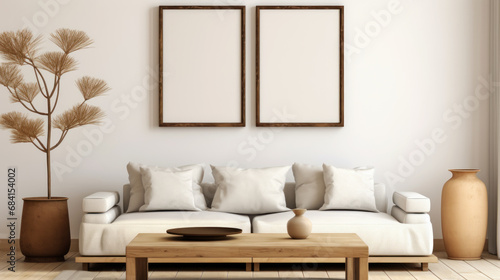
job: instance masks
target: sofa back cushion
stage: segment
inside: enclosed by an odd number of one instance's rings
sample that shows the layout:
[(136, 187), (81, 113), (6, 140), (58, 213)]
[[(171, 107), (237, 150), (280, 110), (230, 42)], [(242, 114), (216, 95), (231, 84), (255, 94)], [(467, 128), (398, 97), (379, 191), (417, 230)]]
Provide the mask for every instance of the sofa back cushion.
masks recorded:
[(294, 177), (296, 184), (296, 204), (297, 208), (302, 208), (312, 210), (317, 210), (323, 207), (325, 195), (325, 184), (322, 166), (298, 163), (294, 163), (292, 167)]
[[(144, 199), (145, 204), (140, 207), (139, 212), (151, 211), (172, 210), (192, 210), (201, 211), (201, 209), (196, 207), (195, 202), (193, 189), (192, 170), (176, 171), (168, 171), (156, 170), (149, 168), (141, 167), (142, 182), (145, 190)], [(205, 200), (203, 204), (206, 208)]]
[(146, 168), (146, 167), (156, 171), (181, 171), (192, 170), (192, 185), (195, 202), (196, 207), (202, 210), (206, 209), (205, 201), (203, 199), (202, 191), (200, 185), (202, 181), (204, 173), (203, 164), (196, 164), (177, 167), (167, 167), (149, 166), (132, 162), (128, 162), (127, 169), (129, 176), (129, 180), (131, 187), (128, 200), (126, 213), (139, 211), (140, 207), (145, 204), (145, 189), (142, 180), (142, 175), (140, 169), (141, 167)]
[(378, 212), (375, 201), (374, 188), (374, 168), (367, 168), (345, 169), (323, 164), (324, 184), (325, 182), (326, 188), (324, 198), (324, 204), (319, 210), (361, 210)]
[[(293, 182), (286, 182), (285, 184), (284, 191), (286, 203), (286, 206), (291, 209), (292, 209), (296, 208), (295, 201), (295, 183)], [(212, 203), (215, 193), (216, 189), (216, 185), (212, 182), (205, 182), (201, 184), (201, 185), (206, 201), (208, 209), (209, 208), (211, 208)]]
[[(387, 212), (387, 205), (388, 203), (385, 184), (380, 183), (375, 183), (374, 189), (375, 199), (376, 204), (377, 208), (380, 212)], [(285, 198), (287, 207), (291, 209), (296, 208), (295, 201), (295, 182), (286, 182), (284, 190)], [(216, 189), (216, 185), (212, 182), (202, 182), (201, 185), (202, 189), (208, 208), (210, 208)], [(123, 185), (123, 212), (126, 212), (127, 210), (130, 197), (130, 184)]]
[(286, 206), (286, 202), (284, 194), (284, 187), (286, 180), (286, 176), (291, 166), (272, 167), (266, 168), (239, 168), (223, 166), (211, 166), (213, 175), (217, 189), (213, 198), (211, 210), (215, 211), (236, 213), (243, 214), (259, 214), (279, 212), (290, 210)]

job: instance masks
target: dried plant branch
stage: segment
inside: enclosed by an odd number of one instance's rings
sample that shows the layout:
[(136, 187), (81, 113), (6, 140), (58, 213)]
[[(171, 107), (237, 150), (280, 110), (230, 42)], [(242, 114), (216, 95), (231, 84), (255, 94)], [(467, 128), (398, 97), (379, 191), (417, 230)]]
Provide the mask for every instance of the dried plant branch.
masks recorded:
[(12, 89), (7, 87), (8, 90), (11, 95), (10, 97), (10, 101), (13, 103), (17, 103), (18, 102), (29, 111), (34, 113), (38, 113), (35, 109), (33, 105), (31, 104), (30, 106), (33, 108), (30, 108), (24, 103), (22, 101), (18, 96), (18, 95), (16, 92), (17, 89)]
[(53, 110), (51, 111), (53, 112), (58, 102), (60, 90), (60, 84), (61, 76), (54, 75), (54, 83), (52, 91), (50, 95), (50, 98), (52, 98), (55, 93), (57, 93), (56, 100), (54, 104)]
[(59, 146), (65, 138), (68, 132), (68, 130), (64, 131), (63, 131), (58, 142), (52, 147), (51, 146), (51, 150), (53, 150)]
[(50, 95), (51, 99), (54, 94), (54, 90), (56, 93), (56, 98), (52, 108), (50, 111), (51, 115), (53, 113), (57, 106), (59, 100), (60, 92), (60, 78), (54, 86), (52, 94)]
[(79, 50), (86, 48), (92, 44), (93, 42), (88, 36), (85, 32), (76, 30), (67, 29), (58, 29), (55, 33), (51, 34), (51, 41), (55, 43), (59, 47), (67, 54)]
[(40, 36), (35, 37), (29, 29), (24, 29), (16, 32), (6, 32), (0, 33), (0, 52), (3, 58), (8, 62), (23, 65), (26, 61), (28, 59), (35, 57), (39, 47), (42, 37)]
[[(52, 90), (50, 94), (49, 95), (50, 98), (52, 98), (52, 97), (57, 90), (58, 86), (59, 88), (61, 76), (55, 75), (54, 74), (54, 78)], [(54, 108), (55, 110), (55, 107)]]
[(19, 68), (17, 65), (7, 64), (3, 64), (1, 65), (0, 66), (0, 84), (8, 88), (17, 88), (23, 81), (23, 76), (22, 76)]
[(36, 109), (33, 103), (29, 103), (31, 107), (30, 109), (24, 102), (23, 102), (19, 96), (18, 92), (18, 88), (14, 89), (7, 87), (8, 90), (11, 95), (11, 102), (18, 102), (26, 109), (31, 112), (42, 115), (48, 115), (48, 113), (41, 112)]
[[(11, 95), (10, 98), (11, 102), (15, 103), (18, 102), (22, 104), (25, 108), (32, 112), (36, 113), (40, 113), (36, 109), (32, 103), (33, 100), (39, 92), (37, 87), (35, 83), (31, 83), (29, 84), (23, 83), (23, 78), (17, 65), (7, 64), (2, 64), (0, 67), (0, 84), (6, 87)], [(31, 108), (27, 107), (22, 101), (24, 101), (30, 104)]]
[(53, 121), (53, 127), (59, 129), (64, 132), (69, 130), (78, 126), (78, 120), (76, 119), (76, 115), (75, 111), (78, 106), (76, 106), (72, 108), (55, 117)]
[[(38, 138), (36, 138), (37, 142), (32, 141), (32, 144), (39, 150), (45, 153), (46, 153), (46, 149), (43, 147), (42, 147), (38, 145), (42, 143), (41, 142)], [(37, 144), (38, 142), (39, 144)]]
[(99, 124), (104, 115), (103, 111), (98, 107), (86, 104), (80, 104), (82, 105), (77, 105), (58, 116), (54, 118), (53, 127), (65, 131), (72, 129), (76, 127), (81, 126), (92, 124), (96, 125)]
[(79, 120), (78, 124), (79, 126), (90, 125), (96, 125), (100, 124), (102, 119), (105, 115), (103, 111), (98, 107), (86, 104), (82, 104), (81, 106), (78, 106), (77, 115), (78, 120)]
[[(60, 92), (60, 81), (58, 81), (54, 88), (55, 91), (56, 89), (56, 98), (55, 103), (54, 103), (51, 111), (49, 112), (52, 114), (57, 106), (59, 100)], [(54, 94), (53, 92), (52, 95)]]
[(43, 127), (44, 121), (40, 119), (30, 119), (25, 115), (21, 113), (17, 112), (12, 112), (1, 115), (0, 120), (0, 126), (3, 128), (12, 130), (12, 134), (11, 141), (14, 143), (21, 143), (32, 142), (38, 137), (43, 135), (44, 131)]
[[(40, 70), (34, 64), (34, 62), (30, 62), (29, 65), (32, 66), (37, 83), (38, 87), (39, 87), (40, 91), (45, 98), (48, 98), (49, 94), (48, 93), (48, 88), (44, 78)], [(42, 82), (45, 89), (45, 94), (42, 87), (42, 86)], [(41, 83), (40, 81), (41, 79)]]
[(77, 86), (85, 100), (86, 101), (95, 97), (100, 96), (106, 92), (110, 90), (110, 89), (107, 85), (107, 83), (103, 80), (86, 76), (77, 80), (76, 83)]
[[(38, 144), (39, 144), (41, 148), (38, 148), (41, 150), (45, 152), (47, 151), (45, 146), (39, 138), (37, 136), (36, 140)], [(38, 147), (34, 141), (33, 143), (33, 144)]]
[(47, 52), (38, 57), (36, 61), (41, 69), (45, 70), (57, 76), (60, 76), (68, 72), (76, 70), (77, 62), (72, 58), (61, 52)]
[[(23, 83), (13, 91), (15, 92), (11, 92), (11, 100), (14, 102), (18, 102), (25, 107), (28, 111), (42, 115), (47, 115), (47, 113), (40, 112), (34, 105), (33, 101), (36, 97), (40, 91), (37, 83)], [(25, 103), (28, 103), (31, 107), (30, 109)]]
[(21, 100), (31, 104), (36, 96), (40, 93), (38, 85), (35, 83), (22, 83), (17, 89), (17, 97)]

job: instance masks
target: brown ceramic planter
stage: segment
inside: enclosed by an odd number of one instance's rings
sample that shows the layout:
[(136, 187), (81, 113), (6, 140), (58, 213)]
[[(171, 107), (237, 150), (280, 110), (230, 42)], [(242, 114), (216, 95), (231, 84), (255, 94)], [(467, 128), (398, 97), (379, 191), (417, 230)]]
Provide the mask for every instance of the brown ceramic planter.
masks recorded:
[(68, 198), (64, 197), (53, 197), (49, 199), (46, 197), (30, 197), (28, 198), (23, 198), (24, 202), (21, 225), (20, 242), (21, 251), (25, 257), (25, 262), (49, 262), (64, 261), (64, 256), (68, 253), (70, 246), (70, 231), (68, 210), (67, 203)]

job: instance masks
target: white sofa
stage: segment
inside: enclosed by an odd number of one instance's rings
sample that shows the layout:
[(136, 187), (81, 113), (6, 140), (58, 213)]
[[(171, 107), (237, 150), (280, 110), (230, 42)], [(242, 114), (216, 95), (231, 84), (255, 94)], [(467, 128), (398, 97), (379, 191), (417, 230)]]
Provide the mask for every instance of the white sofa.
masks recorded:
[[(126, 213), (131, 186), (125, 185), (123, 189), (123, 215), (119, 204), (120, 198), (118, 192), (101, 192), (85, 197), (83, 201), (84, 216), (81, 223), (79, 244), (80, 256), (76, 261), (84, 264), (84, 268), (88, 268), (88, 263), (105, 262), (125, 262), (125, 246), (139, 233), (164, 233), (170, 228), (194, 226), (220, 226), (241, 228), (244, 233), (286, 233), (286, 222), (295, 215), (290, 211), (260, 215), (245, 215), (211, 211), (166, 211)], [(318, 233), (333, 232), (345, 233), (353, 232), (359, 235), (369, 247), (370, 262), (402, 262), (422, 263), (422, 269), (426, 270), (428, 262), (436, 262), (437, 258), (433, 254), (433, 230), (428, 213), (430, 209), (430, 200), (418, 193), (396, 192), (391, 197), (395, 204), (387, 214), (388, 202), (385, 185), (375, 184), (376, 207), (381, 212), (329, 210), (325, 211), (315, 210), (308, 210), (305, 215), (313, 224), (312, 232)], [(287, 182), (284, 189), (287, 207), (295, 209), (295, 183)], [(202, 190), (209, 207), (215, 192), (215, 184), (203, 183)], [(340, 260), (322, 260), (326, 262), (336, 262)]]

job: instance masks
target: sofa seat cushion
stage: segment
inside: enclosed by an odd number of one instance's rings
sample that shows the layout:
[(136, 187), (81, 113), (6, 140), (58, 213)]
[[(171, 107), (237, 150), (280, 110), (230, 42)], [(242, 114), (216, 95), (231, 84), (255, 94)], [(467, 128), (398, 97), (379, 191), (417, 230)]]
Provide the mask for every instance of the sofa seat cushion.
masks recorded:
[(235, 224), (250, 224), (249, 216), (221, 212), (203, 211), (160, 211), (156, 212), (143, 212), (125, 213), (118, 217), (113, 223), (117, 225), (154, 225), (158, 224), (165, 225), (179, 225), (179, 227), (215, 226), (228, 227)]
[[(404, 256), (413, 255), (432, 255), (433, 243), (432, 223), (413, 224), (404, 224), (399, 222), (389, 214), (381, 212), (377, 213), (373, 212), (357, 211), (326, 211), (310, 210), (305, 213), (305, 216), (312, 221), (312, 233), (356, 233), (369, 247), (370, 256), (398, 255)], [(294, 216), (293, 212), (286, 212), (263, 215), (255, 217), (252, 222), (254, 233), (287, 233), (287, 221)]]
[(245, 233), (250, 233), (251, 229), (250, 220), (248, 216), (228, 213), (207, 211), (162, 211), (158, 212), (141, 212), (125, 213), (120, 216), (110, 224), (104, 224), (82, 223), (80, 229), (80, 253), (85, 256), (124, 256), (126, 246), (138, 233), (163, 233), (167, 236), (166, 230), (181, 227), (229, 227), (240, 228)]

